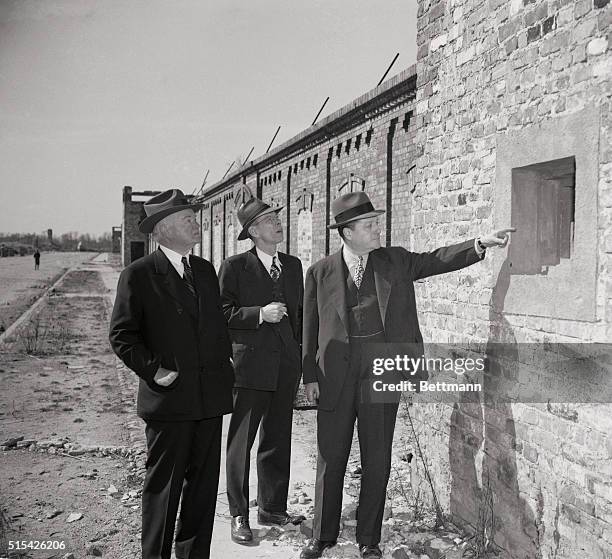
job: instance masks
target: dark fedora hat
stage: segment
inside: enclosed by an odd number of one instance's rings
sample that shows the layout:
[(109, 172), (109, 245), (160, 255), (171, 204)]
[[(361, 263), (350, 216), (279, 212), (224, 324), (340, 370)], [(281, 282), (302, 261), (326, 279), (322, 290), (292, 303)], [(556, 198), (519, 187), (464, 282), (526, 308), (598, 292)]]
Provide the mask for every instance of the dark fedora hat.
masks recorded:
[(242, 228), (242, 229), (237, 238), (239, 240), (244, 240), (248, 238), (248, 229), (256, 219), (264, 215), (272, 213), (277, 213), (283, 209), (283, 207), (279, 207), (273, 208), (258, 198), (253, 197), (244, 203), (237, 211), (237, 216)]
[(367, 194), (361, 191), (355, 191), (343, 195), (332, 202), (332, 213), (335, 223), (329, 225), (328, 228), (335, 229), (350, 222), (375, 216), (385, 213), (385, 210), (375, 210)]
[(191, 209), (195, 212), (202, 208), (202, 204), (192, 204), (181, 190), (177, 189), (170, 189), (159, 194), (153, 197), (143, 204), (146, 216), (138, 225), (139, 229), (142, 233), (151, 233), (156, 223), (157, 223), (169, 215), (176, 212), (187, 209)]

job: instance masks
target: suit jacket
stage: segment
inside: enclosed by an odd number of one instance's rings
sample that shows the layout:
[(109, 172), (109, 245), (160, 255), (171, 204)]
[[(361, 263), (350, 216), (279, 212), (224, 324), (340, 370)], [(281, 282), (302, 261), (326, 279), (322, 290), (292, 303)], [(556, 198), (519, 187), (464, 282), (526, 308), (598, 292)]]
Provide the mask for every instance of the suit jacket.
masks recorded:
[[(227, 322), (232, 343), (234, 364), (236, 379), (235, 386), (261, 390), (276, 390), (281, 356), (278, 325), (263, 322), (259, 325), (259, 316), (261, 307), (273, 302), (270, 295), (273, 283), (263, 264), (258, 257), (254, 246), (251, 250), (228, 258), (222, 263), (219, 273), (222, 306)], [(300, 374), (300, 351), (302, 327), (303, 275), (301, 262), (298, 258), (279, 252), (278, 256), (281, 263), (288, 317), (294, 337), (295, 345), (289, 349), (296, 362), (296, 383)]]
[[(220, 303), (217, 276), (211, 263), (196, 256), (190, 256), (190, 263), (198, 296), (197, 303), (163, 252), (159, 249), (153, 253), (137, 260), (124, 269), (120, 276), (110, 326), (110, 340), (112, 348), (122, 361), (140, 377), (137, 405), (138, 415), (145, 419), (166, 421), (195, 420), (218, 416), (232, 411), (233, 370), (230, 364), (231, 347)], [(154, 382), (153, 377), (160, 366), (179, 373), (177, 379), (166, 388)]]
[[(325, 410), (333, 410), (338, 401), (349, 364), (349, 342), (348, 321), (342, 250), (313, 264), (306, 273), (304, 304), (303, 357), (303, 383), (318, 382), (320, 391), (319, 408)], [(378, 301), (386, 342), (414, 343), (422, 349), (423, 339), (419, 327), (413, 282), (419, 279), (460, 269), (479, 261), (481, 257), (475, 252), (473, 240), (442, 248), (429, 253), (412, 253), (401, 247), (379, 248), (369, 253), (368, 265), (373, 264)]]

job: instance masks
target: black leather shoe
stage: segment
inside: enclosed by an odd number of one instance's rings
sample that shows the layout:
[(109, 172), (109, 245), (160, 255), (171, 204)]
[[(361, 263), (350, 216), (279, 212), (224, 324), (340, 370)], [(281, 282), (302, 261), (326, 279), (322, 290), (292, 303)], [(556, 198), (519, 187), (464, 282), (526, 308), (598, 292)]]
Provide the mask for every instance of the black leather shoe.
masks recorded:
[(361, 545), (359, 546), (361, 557), (365, 559), (376, 559), (382, 557), (382, 552), (378, 545)]
[(282, 526), (288, 524), (292, 524), (297, 525), (304, 521), (305, 517), (301, 515), (293, 515), (286, 512), (283, 513), (269, 512), (259, 508), (258, 513), (258, 523), (264, 525), (277, 525)]
[(232, 517), (231, 526), (231, 539), (235, 542), (241, 544), (247, 544), (253, 541), (253, 535), (249, 523), (248, 517), (244, 516), (236, 516)]
[(333, 547), (336, 543), (336, 541), (332, 541), (320, 540), (315, 538), (309, 541), (307, 545), (303, 548), (300, 555), (300, 559), (315, 559), (321, 557), (324, 550), (328, 548)]

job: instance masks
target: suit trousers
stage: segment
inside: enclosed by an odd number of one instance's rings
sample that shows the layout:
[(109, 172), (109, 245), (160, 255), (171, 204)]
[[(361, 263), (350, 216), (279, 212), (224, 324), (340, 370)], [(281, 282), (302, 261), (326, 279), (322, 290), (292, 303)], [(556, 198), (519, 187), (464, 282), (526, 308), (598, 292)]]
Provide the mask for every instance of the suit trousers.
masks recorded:
[(257, 500), (259, 507), (267, 511), (281, 513), (286, 511), (290, 469), (291, 443), (293, 404), (298, 382), (296, 371), (299, 371), (299, 361), (290, 358), (283, 352), (281, 357), (277, 388), (275, 391), (269, 391), (241, 388), (234, 388), (234, 407), (228, 432), (226, 468), (227, 476), (227, 492), (230, 512), (232, 516), (248, 516), (249, 506), (249, 489), (250, 455), (257, 431), (259, 427), (259, 443), (257, 451), (257, 467), (258, 489)]
[(368, 403), (367, 396), (364, 402), (361, 396), (362, 386), (365, 391), (369, 380), (364, 379), (365, 369), (361, 359), (361, 344), (351, 344), (349, 368), (337, 406), (333, 411), (318, 410), (317, 418), (318, 455), (315, 494), (315, 508), (313, 526), (313, 537), (323, 540), (336, 540), (339, 534), (339, 525), (341, 514), (344, 478), (352, 442), (355, 420), (357, 424), (362, 473), (357, 517), (356, 540), (361, 545), (375, 545), (379, 543), (388, 481), (391, 467), (391, 453), (398, 403)]
[(148, 451), (142, 501), (142, 559), (170, 559), (177, 512), (182, 493), (181, 509), (176, 534), (177, 557), (179, 548), (183, 559), (209, 559), (210, 547), (217, 496), (221, 450), (222, 416), (196, 421), (146, 421), (146, 435)]

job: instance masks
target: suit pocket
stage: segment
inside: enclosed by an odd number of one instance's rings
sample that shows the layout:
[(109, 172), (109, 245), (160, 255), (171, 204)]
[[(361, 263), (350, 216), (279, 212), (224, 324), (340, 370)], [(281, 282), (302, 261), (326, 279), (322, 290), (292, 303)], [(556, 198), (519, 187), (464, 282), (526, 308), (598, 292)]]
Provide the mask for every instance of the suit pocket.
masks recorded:
[(175, 390), (180, 383), (181, 377), (180, 369), (177, 362), (176, 358), (169, 354), (165, 354), (162, 358), (161, 362), (161, 366), (169, 371), (177, 372), (178, 373), (176, 377), (169, 385), (165, 386), (158, 384), (153, 378), (148, 384), (154, 391), (162, 393), (169, 392)]
[(167, 386), (163, 386), (159, 384), (154, 380), (149, 381), (147, 384), (153, 391), (160, 393), (165, 393), (174, 391), (179, 385), (181, 380), (181, 374), (179, 373), (175, 380)]

